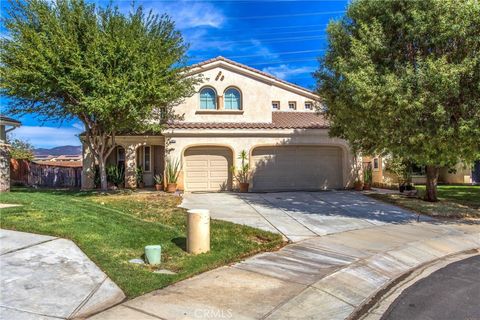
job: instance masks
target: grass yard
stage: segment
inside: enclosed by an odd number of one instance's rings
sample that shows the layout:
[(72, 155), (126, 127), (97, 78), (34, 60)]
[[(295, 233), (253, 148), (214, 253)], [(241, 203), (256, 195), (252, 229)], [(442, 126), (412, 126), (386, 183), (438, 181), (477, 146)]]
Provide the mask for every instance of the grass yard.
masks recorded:
[[(184, 250), (186, 239), (186, 210), (177, 207), (182, 198), (161, 193), (149, 194), (124, 193), (103, 195), (96, 193), (44, 190), (36, 190), (21, 188), (1, 195), (1, 202), (24, 205), (20, 207), (2, 209), (0, 220), (2, 228), (48, 235), (71, 239), (116, 283), (120, 286), (128, 297), (132, 298), (213, 268), (228, 264), (258, 252), (272, 250), (284, 245), (280, 235), (245, 226), (217, 220), (211, 221), (211, 252), (195, 256), (187, 254)], [(162, 268), (177, 272), (177, 275), (165, 275), (153, 273), (154, 268), (147, 266), (128, 263), (130, 259), (142, 257), (144, 246), (150, 244), (162, 244)]]
[(442, 185), (438, 187), (438, 194), (439, 202), (433, 203), (422, 200), (425, 192), (425, 186), (416, 186), (419, 191), (419, 198), (409, 198), (399, 194), (368, 194), (373, 198), (397, 205), (421, 214), (425, 214), (431, 216), (446, 218), (480, 218), (480, 186), (454, 186)]
[[(439, 185), (438, 188), (438, 197), (440, 200), (453, 202), (474, 208), (480, 209), (480, 186), (466, 186), (444, 185)], [(421, 196), (423, 196), (425, 192), (425, 186), (417, 186)]]

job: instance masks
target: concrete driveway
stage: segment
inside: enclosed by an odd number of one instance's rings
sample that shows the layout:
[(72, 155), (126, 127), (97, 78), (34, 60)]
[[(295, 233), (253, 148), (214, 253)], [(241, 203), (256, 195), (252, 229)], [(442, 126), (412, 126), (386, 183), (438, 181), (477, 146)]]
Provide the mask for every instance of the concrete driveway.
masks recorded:
[[(210, 210), (212, 218), (220, 219), (247, 225), (269, 231), (281, 233), (284, 237), (293, 242), (301, 241), (308, 238), (352, 230), (367, 228), (388, 224), (403, 224), (417, 220), (418, 216), (409, 211), (373, 199), (354, 191), (322, 191), (320, 192), (290, 192), (268, 193), (249, 193), (245, 194), (233, 193), (195, 193), (185, 194), (182, 207), (189, 209), (196, 208), (204, 208)], [(433, 219), (422, 216), (420, 221), (429, 221)]]

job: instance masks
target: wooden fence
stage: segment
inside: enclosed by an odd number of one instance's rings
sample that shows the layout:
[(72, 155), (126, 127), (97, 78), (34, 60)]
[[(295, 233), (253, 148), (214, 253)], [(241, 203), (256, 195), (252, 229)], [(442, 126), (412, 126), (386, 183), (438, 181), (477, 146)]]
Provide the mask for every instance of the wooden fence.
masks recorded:
[(24, 184), (24, 185), (61, 188), (67, 187), (68, 188), (76, 188), (81, 186), (81, 167), (73, 167), (56, 165), (40, 164), (24, 160), (11, 159), (10, 167), (11, 169), (11, 178), (12, 184)]

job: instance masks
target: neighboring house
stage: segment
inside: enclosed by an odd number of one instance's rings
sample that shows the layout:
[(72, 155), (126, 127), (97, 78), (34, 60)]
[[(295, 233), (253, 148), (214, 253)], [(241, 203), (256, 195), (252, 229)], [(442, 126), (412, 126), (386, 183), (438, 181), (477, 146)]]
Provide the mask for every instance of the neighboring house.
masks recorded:
[(81, 163), (82, 159), (82, 155), (80, 154), (78, 155), (56, 155), (58, 156), (50, 155), (35, 155), (33, 161), (36, 162), (49, 162), (47, 161), (54, 162), (77, 162)]
[(9, 144), (7, 143), (7, 139), (6, 134), (22, 124), (19, 121), (5, 116), (0, 116), (0, 192), (10, 191), (10, 161)]
[[(238, 156), (243, 149), (248, 152), (252, 175), (250, 189), (254, 191), (287, 190), (314, 190), (349, 187), (352, 182), (351, 170), (353, 158), (346, 141), (328, 136), (328, 122), (314, 111), (320, 97), (311, 91), (268, 74), (222, 57), (218, 57), (195, 65), (190, 68), (190, 75), (203, 74), (204, 82), (197, 87), (197, 93), (176, 107), (176, 113), (185, 115), (183, 121), (173, 123), (160, 135), (125, 135), (116, 137), (117, 148), (108, 159), (109, 164), (125, 166), (126, 187), (136, 187), (135, 169), (137, 165), (143, 166), (145, 186), (153, 185), (153, 174), (164, 172), (166, 158), (179, 159), (183, 165), (179, 180), (179, 188), (188, 191), (212, 191), (229, 190), (235, 187), (230, 168), (234, 166), (239, 167)], [(84, 143), (82, 188), (93, 188), (94, 162), (89, 149)]]
[[(384, 157), (363, 157), (362, 161), (364, 164), (369, 163), (372, 167), (373, 186), (386, 187), (395, 186), (398, 184), (398, 180), (396, 176), (386, 170), (385, 166), (386, 162)], [(444, 167), (440, 169), (438, 182), (448, 184), (473, 184), (473, 169), (470, 165), (459, 164), (452, 168), (448, 168)], [(412, 169), (412, 182), (415, 184), (426, 184), (426, 176), (424, 167), (418, 166), (414, 166)]]

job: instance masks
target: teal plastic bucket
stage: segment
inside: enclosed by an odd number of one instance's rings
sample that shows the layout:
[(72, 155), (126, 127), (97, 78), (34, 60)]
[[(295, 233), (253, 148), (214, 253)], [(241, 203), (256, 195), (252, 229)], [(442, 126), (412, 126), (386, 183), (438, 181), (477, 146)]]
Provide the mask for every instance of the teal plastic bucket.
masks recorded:
[(146, 262), (149, 264), (153, 265), (157, 265), (161, 263), (161, 246), (159, 245), (149, 245), (145, 246), (145, 252)]

